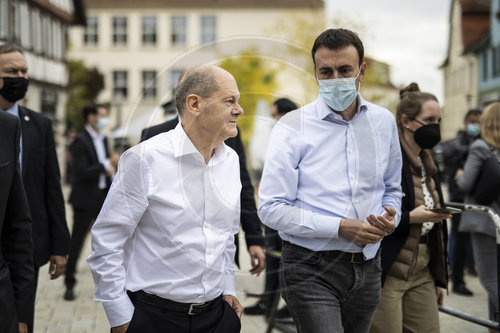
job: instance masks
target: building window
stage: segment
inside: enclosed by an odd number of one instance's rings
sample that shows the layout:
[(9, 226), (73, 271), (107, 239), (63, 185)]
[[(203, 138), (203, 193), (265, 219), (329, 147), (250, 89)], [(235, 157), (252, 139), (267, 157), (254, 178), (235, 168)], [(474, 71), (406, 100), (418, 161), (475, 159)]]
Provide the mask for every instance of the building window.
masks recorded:
[(44, 39), (43, 41), (42, 21), (41, 16), (39, 11), (37, 9), (33, 11), (33, 23), (34, 51), (39, 54), (43, 53), (43, 45)]
[(177, 86), (177, 84), (180, 76), (182, 72), (181, 70), (172, 70), (170, 73), (170, 83), (173, 91)]
[(186, 43), (186, 18), (182, 16), (174, 16), (171, 21), (172, 25), (171, 29), (172, 33), (171, 36), (171, 40), (173, 45), (185, 45)]
[(500, 45), (498, 46), (493, 48), (493, 62), (494, 70), (493, 74), (495, 78), (496, 77), (500, 76)]
[(13, 32), (12, 37), (12, 41), (15, 43), (20, 44), (21, 40), (21, 16), (20, 3), (18, 2), (13, 2), (12, 5), (12, 30)]
[(88, 46), (96, 46), (98, 43), (98, 22), (99, 22), (97, 17), (88, 17), (87, 20), (87, 24), (85, 28), (84, 35), (84, 44)]
[(152, 46), (156, 44), (156, 40), (157, 38), (156, 33), (157, 25), (157, 21), (156, 17), (143, 17), (142, 20), (142, 39), (143, 45), (148, 45)]
[(45, 56), (50, 57), (52, 56), (52, 42), (51, 23), (50, 18), (42, 14), (42, 32), (43, 48), (43, 52)]
[(41, 93), (41, 97), (40, 99), (41, 103), (40, 107), (40, 111), (49, 118), (53, 120), (55, 120), (58, 101), (58, 96), (57, 91), (49, 89), (42, 89)]
[(9, 21), (8, 8), (8, 4), (7, 0), (0, 0), (0, 38), (5, 39), (7, 38)]
[(127, 18), (125, 17), (113, 17), (113, 44), (116, 45), (126, 45), (127, 41)]
[(22, 47), (26, 49), (31, 49), (32, 45), (31, 30), (31, 20), (29, 8), (28, 4), (24, 2), (21, 2), (19, 8), (20, 14), (23, 19), (21, 22), (20, 33), (22, 34), (20, 35), (21, 39), (20, 39)]
[(202, 16), (201, 19), (201, 42), (203, 43), (212, 42), (215, 40), (216, 36), (216, 20), (215, 16)]
[(118, 100), (122, 98), (126, 98), (128, 94), (128, 75), (127, 71), (113, 71), (113, 95), (114, 99)]
[(482, 57), (482, 66), (483, 74), (482, 72), (483, 77), (483, 81), (487, 81), (488, 79), (488, 54), (487, 50), (483, 52)]
[(142, 87), (143, 98), (148, 99), (155, 99), (157, 94), (156, 71), (143, 71), (142, 74), (142, 79), (143, 89)]

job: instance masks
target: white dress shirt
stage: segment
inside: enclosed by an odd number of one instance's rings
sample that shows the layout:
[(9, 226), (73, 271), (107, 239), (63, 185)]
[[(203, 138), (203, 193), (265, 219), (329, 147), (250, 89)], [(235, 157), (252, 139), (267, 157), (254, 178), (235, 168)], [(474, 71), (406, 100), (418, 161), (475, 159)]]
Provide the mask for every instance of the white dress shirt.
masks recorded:
[(202, 156), (189, 139), (179, 123), (174, 130), (160, 134), (126, 151), (120, 159), (118, 171), (99, 215), (92, 229), (92, 252), (88, 259), (96, 287), (95, 300), (102, 302), (112, 328), (131, 321), (134, 308), (126, 292), (140, 290), (174, 301), (186, 303), (203, 303), (224, 294), (236, 295), (233, 264), (235, 252), (234, 235), (239, 229), (241, 183), (239, 176), (239, 162), (237, 154), (222, 142), (206, 165)]
[(314, 251), (329, 250), (340, 250), (353, 253), (363, 251), (366, 259), (373, 258), (381, 243), (367, 245), (354, 243), (340, 236), (338, 232), (341, 219), (355, 218), (366, 221), (366, 217), (373, 213), (376, 217), (385, 213), (383, 206), (390, 206), (397, 210), (396, 223), (399, 223), (402, 196), (401, 181), (402, 159), (396, 124), (393, 116), (390, 111), (365, 101), (358, 94), (358, 111), (348, 123), (331, 110), (320, 97), (314, 102), (287, 114), (276, 124), (272, 131), (259, 191), (260, 202), (259, 215), (264, 224), (279, 231), (280, 236), (285, 240)]
[[(92, 138), (93, 142), (95, 148), (99, 163), (100, 163), (104, 166), (105, 170), (109, 170), (111, 166), (109, 159), (106, 156), (106, 150), (104, 142), (105, 136), (102, 134), (97, 132), (90, 126), (86, 124), (85, 128)], [(101, 173), (99, 177), (99, 181), (98, 186), (100, 190), (105, 189), (107, 185), (106, 182), (106, 173)]]

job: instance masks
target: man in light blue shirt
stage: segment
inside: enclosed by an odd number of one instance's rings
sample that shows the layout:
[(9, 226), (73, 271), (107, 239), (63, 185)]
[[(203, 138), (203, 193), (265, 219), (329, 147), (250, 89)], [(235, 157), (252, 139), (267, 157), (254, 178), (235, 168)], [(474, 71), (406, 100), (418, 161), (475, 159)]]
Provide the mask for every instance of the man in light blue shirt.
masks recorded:
[(260, 199), (259, 216), (264, 224), (278, 231), (283, 240), (281, 283), (284, 289), (283, 295), (289, 307), (299, 332), (367, 332), (380, 297), (380, 257), (378, 250), (381, 239), (392, 231), (399, 221), (402, 192), (400, 186), (402, 162), (396, 124), (393, 116), (388, 110), (365, 101), (358, 92), (366, 73), (366, 64), (363, 60), (364, 46), (356, 33), (343, 29), (329, 29), (318, 36), (312, 50), (315, 72), (321, 93), (316, 101), (286, 115), (273, 128), (259, 192)]

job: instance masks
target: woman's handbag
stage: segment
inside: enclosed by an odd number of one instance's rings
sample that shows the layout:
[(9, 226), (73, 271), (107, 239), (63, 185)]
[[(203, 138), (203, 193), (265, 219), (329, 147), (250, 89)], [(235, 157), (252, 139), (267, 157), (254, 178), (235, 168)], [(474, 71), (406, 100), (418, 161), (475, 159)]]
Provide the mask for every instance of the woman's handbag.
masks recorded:
[(500, 196), (500, 164), (493, 152), (483, 163), (481, 167), (480, 173), (476, 182), (473, 192), (473, 196), (476, 202), (483, 205), (488, 205)]

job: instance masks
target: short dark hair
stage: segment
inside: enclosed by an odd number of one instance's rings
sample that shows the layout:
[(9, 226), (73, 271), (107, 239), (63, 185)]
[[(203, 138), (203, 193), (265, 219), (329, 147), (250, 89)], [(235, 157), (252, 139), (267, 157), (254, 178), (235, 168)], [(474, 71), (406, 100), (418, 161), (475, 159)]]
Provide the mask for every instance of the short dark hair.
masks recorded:
[(346, 29), (341, 28), (339, 29), (329, 29), (320, 34), (316, 39), (313, 46), (312, 51), (312, 55), (314, 66), (315, 64), (315, 54), (317, 50), (321, 47), (325, 47), (332, 50), (339, 50), (347, 47), (352, 45), (356, 48), (359, 58), (359, 66), (361, 66), (364, 56), (364, 49), (363, 44), (358, 35), (354, 32)]
[(175, 101), (179, 115), (182, 115), (185, 109), (186, 100), (188, 95), (195, 94), (204, 98), (209, 98), (220, 88), (215, 76), (213, 69), (209, 67), (198, 67), (187, 72), (177, 86), (175, 93)]
[(469, 116), (481, 116), (482, 112), (480, 109), (470, 109), (466, 114), (464, 117), (464, 121), (466, 121)]
[(12, 43), (6, 43), (1, 45), (0, 46), (0, 54), (5, 54), (14, 52), (18, 52), (24, 55), (24, 52), (23, 48), (16, 44)]
[(88, 116), (92, 114), (93, 115), (97, 115), (98, 113), (98, 109), (106, 106), (103, 106), (105, 105), (94, 103), (90, 103), (86, 105), (85, 105), (82, 110), (82, 114), (85, 122), (89, 121), (88, 120)]
[(285, 114), (289, 112), (297, 109), (297, 105), (289, 99), (287, 98), (280, 98), (273, 103), (277, 108), (278, 114), (284, 115)]

